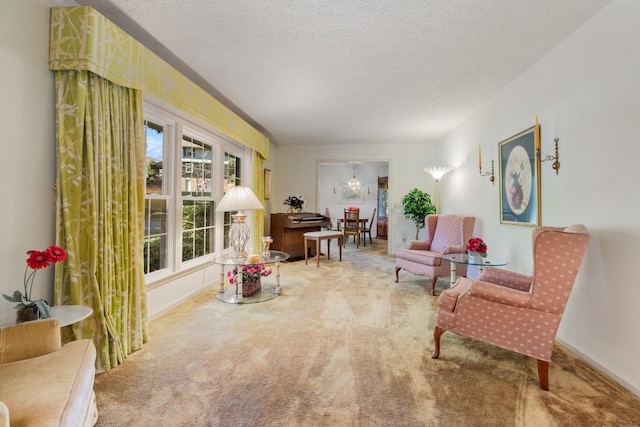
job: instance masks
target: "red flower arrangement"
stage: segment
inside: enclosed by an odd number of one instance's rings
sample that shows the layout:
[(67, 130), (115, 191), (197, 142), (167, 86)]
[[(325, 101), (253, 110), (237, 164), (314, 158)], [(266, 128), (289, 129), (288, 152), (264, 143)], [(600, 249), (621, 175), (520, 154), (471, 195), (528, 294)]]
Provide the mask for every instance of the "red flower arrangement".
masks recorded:
[[(242, 278), (244, 283), (257, 280), (261, 277), (265, 277), (269, 276), (272, 272), (272, 268), (268, 268), (263, 264), (248, 264), (242, 266)], [(233, 270), (226, 272), (229, 279), (229, 282), (232, 286), (235, 282), (235, 276), (238, 272), (237, 266)]]
[[(56, 263), (66, 259), (66, 254), (65, 250), (58, 246), (52, 245), (47, 248), (43, 251), (31, 250), (27, 252), (29, 256), (26, 261), (27, 266), (25, 267), (24, 280), (24, 293), (17, 290), (11, 295), (2, 294), (7, 301), (19, 303), (14, 307), (18, 309), (37, 307), (41, 317), (46, 318), (51, 317), (48, 302), (42, 299), (36, 300), (32, 300), (32, 289), (35, 276), (38, 270), (48, 267), (50, 263)], [(30, 267), (33, 271), (29, 272)]]
[(469, 240), (466, 246), (466, 253), (473, 254), (478, 254), (483, 257), (487, 257), (487, 246), (481, 238), (476, 237)]

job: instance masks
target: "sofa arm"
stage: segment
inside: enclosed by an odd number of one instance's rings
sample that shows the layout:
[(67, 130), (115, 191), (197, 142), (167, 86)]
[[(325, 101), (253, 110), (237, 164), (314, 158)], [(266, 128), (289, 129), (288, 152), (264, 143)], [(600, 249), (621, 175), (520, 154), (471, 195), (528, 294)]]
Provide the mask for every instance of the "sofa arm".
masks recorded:
[(4, 403), (0, 401), (0, 427), (10, 427), (9, 416), (9, 411), (7, 407)]
[(472, 281), (470, 288), (470, 296), (506, 305), (517, 307), (527, 308), (529, 304), (531, 295), (527, 292), (513, 289), (491, 283), (479, 281)]
[(500, 268), (492, 267), (486, 267), (482, 273), (478, 277), (476, 280), (495, 284), (509, 288), (527, 292), (530, 290), (533, 282), (533, 278), (532, 276), (514, 272)]
[(0, 328), (0, 364), (8, 363), (40, 356), (51, 353), (61, 348), (61, 343), (60, 324), (59, 320), (50, 318), (22, 323)]

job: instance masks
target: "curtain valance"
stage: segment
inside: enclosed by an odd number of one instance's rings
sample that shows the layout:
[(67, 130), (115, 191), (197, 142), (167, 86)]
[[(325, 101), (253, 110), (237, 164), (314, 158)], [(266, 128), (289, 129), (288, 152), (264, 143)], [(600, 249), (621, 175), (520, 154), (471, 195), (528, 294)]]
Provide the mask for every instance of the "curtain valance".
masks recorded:
[(269, 139), (244, 120), (141, 44), (116, 25), (94, 9), (88, 6), (52, 8), (51, 22), (49, 66), (51, 70), (88, 70), (121, 86), (140, 90), (144, 93), (149, 93), (163, 100), (212, 126), (215, 129), (260, 153), (264, 159), (268, 159), (269, 149)]

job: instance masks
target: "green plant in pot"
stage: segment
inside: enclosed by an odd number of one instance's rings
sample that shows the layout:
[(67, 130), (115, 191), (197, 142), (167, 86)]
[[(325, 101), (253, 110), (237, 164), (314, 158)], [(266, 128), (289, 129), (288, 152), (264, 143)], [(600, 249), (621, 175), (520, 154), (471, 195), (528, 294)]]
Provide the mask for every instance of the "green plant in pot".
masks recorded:
[(25, 267), (24, 280), (24, 293), (17, 289), (12, 295), (2, 294), (7, 301), (18, 303), (15, 307), (17, 310), (16, 319), (17, 323), (44, 318), (50, 318), (51, 314), (49, 305), (47, 301), (43, 299), (32, 300), (32, 289), (35, 276), (38, 270), (48, 267), (52, 263), (56, 263), (66, 259), (66, 252), (58, 246), (53, 245), (42, 251), (31, 250), (26, 253), (30, 256), (26, 259), (27, 266)]
[(416, 224), (416, 234), (415, 238), (417, 241), (419, 232), (425, 225), (425, 217), (429, 214), (436, 214), (436, 208), (431, 201), (430, 195), (416, 188), (415, 188), (403, 197), (402, 202), (405, 217)]

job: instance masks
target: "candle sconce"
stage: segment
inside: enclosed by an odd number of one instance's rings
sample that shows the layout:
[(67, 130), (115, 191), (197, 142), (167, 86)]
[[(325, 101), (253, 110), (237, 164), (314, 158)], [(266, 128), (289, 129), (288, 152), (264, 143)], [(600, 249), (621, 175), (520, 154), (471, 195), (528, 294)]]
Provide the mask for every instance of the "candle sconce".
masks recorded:
[(543, 160), (541, 157), (541, 151), (539, 147), (536, 151), (536, 154), (538, 158), (542, 162), (549, 161), (553, 160), (552, 167), (556, 172), (556, 175), (558, 175), (560, 167), (558, 147), (558, 143), (559, 139), (555, 138), (554, 140), (555, 144), (555, 155), (547, 155)]
[(494, 162), (492, 159), (491, 164), (491, 172), (488, 171), (483, 173), (482, 171), (482, 167), (480, 165), (479, 168), (479, 172), (480, 176), (487, 176), (491, 177), (489, 178), (493, 186), (495, 183), (494, 166)]

